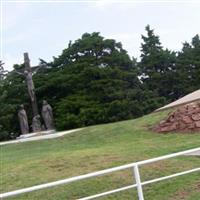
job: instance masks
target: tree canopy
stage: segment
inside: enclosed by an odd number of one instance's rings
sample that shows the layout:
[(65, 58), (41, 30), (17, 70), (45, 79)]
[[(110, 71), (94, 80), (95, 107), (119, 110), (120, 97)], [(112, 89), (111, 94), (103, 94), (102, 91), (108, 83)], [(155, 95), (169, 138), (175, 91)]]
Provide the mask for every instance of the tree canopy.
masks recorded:
[[(187, 93), (199, 88), (200, 84), (200, 42), (198, 34), (193, 38), (191, 43), (184, 42), (181, 52), (174, 52), (163, 48), (159, 38), (149, 26), (145, 28), (147, 35), (142, 35), (141, 54), (141, 60), (137, 61), (134, 57), (130, 58), (127, 52), (123, 47), (121, 43), (111, 39), (106, 39), (97, 32), (83, 34), (80, 39), (75, 40), (74, 42), (70, 41), (60, 55), (53, 58), (53, 62), (47, 62), (40, 58), (40, 67), (33, 75), (39, 107), (41, 111), (42, 100), (45, 99), (52, 105), (57, 129), (61, 130), (74, 128), (97, 124), (129, 119), (138, 117), (150, 112), (163, 105), (182, 96)], [(19, 135), (20, 134), (17, 116), (17, 112), (19, 104), (24, 104), (29, 117), (29, 125), (32, 119), (31, 103), (28, 96), (24, 78), (17, 74), (13, 70), (0, 79), (0, 140), (8, 139)], [(23, 70), (23, 65), (16, 64), (13, 69)], [(3, 74), (3, 68), (1, 64), (0, 74)]]

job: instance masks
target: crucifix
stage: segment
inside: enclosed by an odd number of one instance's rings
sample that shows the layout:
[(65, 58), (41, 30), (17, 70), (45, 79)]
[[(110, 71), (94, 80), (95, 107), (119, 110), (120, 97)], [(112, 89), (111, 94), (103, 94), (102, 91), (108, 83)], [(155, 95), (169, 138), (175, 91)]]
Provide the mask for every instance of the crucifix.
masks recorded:
[(35, 89), (32, 77), (32, 72), (30, 64), (30, 60), (28, 54), (29, 53), (24, 53), (24, 59), (25, 69), (24, 74), (26, 78), (26, 80), (28, 91), (31, 101), (33, 112), (33, 116), (39, 115), (38, 114), (38, 108), (37, 101), (35, 93)]
[(32, 72), (30, 64), (30, 60), (28, 54), (29, 53), (24, 53), (24, 62), (25, 68), (23, 73), (19, 72), (15, 70), (15, 72), (19, 74), (24, 76), (26, 80), (27, 87), (29, 96), (31, 100), (32, 107), (33, 113), (33, 117), (37, 116), (38, 114), (38, 110), (37, 99), (36, 99), (34, 83), (32, 77)]

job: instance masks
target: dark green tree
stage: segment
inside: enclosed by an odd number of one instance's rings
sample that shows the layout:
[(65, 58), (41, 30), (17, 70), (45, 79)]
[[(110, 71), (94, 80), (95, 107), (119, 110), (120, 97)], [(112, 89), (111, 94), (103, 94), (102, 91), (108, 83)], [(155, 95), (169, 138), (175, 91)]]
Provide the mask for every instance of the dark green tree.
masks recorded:
[[(57, 118), (57, 126), (61, 129), (94, 124), (114, 121), (136, 117), (135, 112), (129, 106), (134, 97), (128, 98), (128, 91), (139, 90), (140, 83), (138, 79), (135, 63), (129, 57), (126, 51), (122, 47), (121, 43), (117, 43), (115, 40), (109, 39), (105, 39), (98, 33), (94, 33), (90, 34), (86, 33), (79, 39), (69, 45), (57, 59), (56, 57), (51, 65), (59, 70), (57, 72), (61, 84), (59, 84), (60, 89), (60, 93), (56, 92), (58, 84), (53, 83), (51, 87), (59, 100), (56, 104)], [(143, 111), (141, 111), (136, 115), (141, 115)], [(123, 110), (123, 114), (119, 112), (119, 110)], [(72, 121), (74, 121), (74, 125), (72, 125)], [(42, 93), (44, 94), (44, 89)]]
[(199, 35), (195, 35), (192, 39), (191, 43), (185, 42), (181, 51), (179, 53), (178, 51), (177, 61), (176, 66), (177, 64), (177, 75), (180, 81), (176, 86), (179, 93), (179, 96), (183, 96), (200, 88), (200, 40)]
[(112, 39), (105, 39), (101, 36), (99, 32), (95, 32), (90, 34), (88, 33), (83, 34), (81, 38), (77, 40), (72, 44), (71, 40), (70, 42), (67, 49), (63, 50), (63, 52), (59, 57), (54, 59), (53, 66), (57, 67), (61, 67), (69, 64), (78, 63), (87, 63), (91, 66), (97, 66), (102, 67), (109, 66), (116, 67), (121, 67), (127, 69), (131, 68), (131, 61), (126, 51), (122, 48), (122, 44)]
[(139, 64), (139, 67), (141, 80), (145, 86), (148, 90), (154, 91), (155, 95), (156, 93), (161, 97), (165, 97), (167, 101), (171, 101), (175, 99), (177, 97), (175, 97), (173, 88), (176, 83), (176, 68), (175, 64), (176, 60), (176, 56), (175, 52), (172, 52), (167, 49), (163, 49), (163, 47), (162, 47), (158, 36), (154, 34), (154, 30), (149, 27), (151, 26), (147, 25), (145, 29), (147, 33), (147, 36), (142, 35), (142, 39), (143, 41), (141, 45), (141, 60)]

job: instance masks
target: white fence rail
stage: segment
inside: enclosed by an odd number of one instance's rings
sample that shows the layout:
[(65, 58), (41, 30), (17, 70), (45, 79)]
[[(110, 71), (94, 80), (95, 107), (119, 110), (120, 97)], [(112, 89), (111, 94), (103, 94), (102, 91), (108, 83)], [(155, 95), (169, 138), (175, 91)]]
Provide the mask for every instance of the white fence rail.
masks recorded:
[(168, 179), (182, 175), (188, 174), (194, 172), (200, 171), (200, 167), (174, 174), (167, 176), (154, 179), (143, 182), (141, 182), (139, 170), (139, 166), (152, 163), (154, 162), (163, 160), (176, 157), (179, 156), (192, 153), (198, 151), (200, 151), (200, 147), (198, 148), (188, 150), (159, 157), (142, 161), (137, 162), (124, 165), (95, 172), (70, 178), (53, 182), (48, 183), (34, 186), (13, 191), (5, 193), (0, 194), (0, 198), (2, 199), (7, 197), (14, 196), (21, 194), (38, 190), (43, 189), (65, 184), (85, 179), (99, 176), (118, 171), (130, 168), (133, 169), (133, 172), (136, 184), (131, 185), (113, 190), (98, 194), (78, 199), (81, 200), (88, 200), (93, 199), (111, 194), (137, 187), (138, 197), (139, 200), (144, 200), (143, 191), (143, 186), (152, 183)]

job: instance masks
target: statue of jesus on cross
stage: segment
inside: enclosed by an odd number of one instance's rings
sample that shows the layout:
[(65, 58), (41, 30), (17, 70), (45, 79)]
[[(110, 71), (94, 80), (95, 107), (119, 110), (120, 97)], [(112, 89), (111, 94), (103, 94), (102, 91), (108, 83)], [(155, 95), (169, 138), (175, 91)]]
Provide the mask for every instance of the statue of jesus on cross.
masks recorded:
[[(35, 89), (33, 80), (32, 76), (32, 72), (30, 64), (30, 59), (29, 61), (28, 53), (24, 53), (24, 59), (25, 69), (23, 73), (16, 70), (15, 71), (16, 73), (21, 75), (25, 77), (27, 85), (28, 93), (30, 97), (32, 105), (33, 110), (33, 114), (34, 116), (38, 115), (38, 109), (36, 97), (35, 93)], [(40, 68), (38, 67), (35, 71), (36, 71)]]

